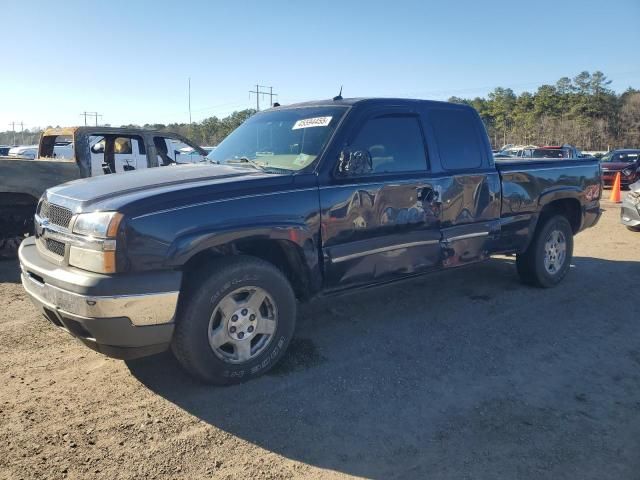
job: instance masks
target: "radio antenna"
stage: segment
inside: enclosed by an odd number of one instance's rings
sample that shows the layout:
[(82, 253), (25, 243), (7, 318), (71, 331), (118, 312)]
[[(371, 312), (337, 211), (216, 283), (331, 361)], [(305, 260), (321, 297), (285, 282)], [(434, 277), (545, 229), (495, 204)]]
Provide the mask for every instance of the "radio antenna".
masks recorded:
[(333, 101), (343, 100), (342, 94), (342, 90), (343, 86), (341, 85), (339, 93), (337, 96), (333, 97)]

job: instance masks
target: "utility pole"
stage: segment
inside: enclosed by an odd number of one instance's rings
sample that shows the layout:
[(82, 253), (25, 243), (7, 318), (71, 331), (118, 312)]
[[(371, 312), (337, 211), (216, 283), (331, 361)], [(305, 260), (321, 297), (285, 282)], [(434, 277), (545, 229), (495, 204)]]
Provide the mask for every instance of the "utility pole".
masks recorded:
[(191, 91), (190, 76), (188, 79), (188, 100), (189, 118), (189, 122), (190, 126), (192, 124), (191, 107)]
[(270, 105), (272, 108), (274, 103), (273, 101), (273, 97), (276, 96), (277, 98), (277, 94), (273, 94), (273, 87), (269, 87), (270, 91), (269, 95), (270, 99)]
[(23, 121), (20, 122), (21, 130), (21, 142), (24, 146), (24, 125)]
[(11, 125), (13, 134), (13, 140), (12, 145), (16, 145), (15, 138), (15, 120), (8, 125)]
[(98, 126), (98, 117), (102, 117), (103, 115), (97, 113), (99, 112), (89, 112), (85, 111), (79, 115), (84, 116), (84, 125), (87, 126), (87, 117), (94, 117), (95, 119), (95, 126)]
[[(263, 86), (256, 83), (256, 89), (249, 92), (251, 96), (252, 93), (256, 95), (256, 110), (260, 112), (260, 96), (268, 95), (270, 99), (269, 105), (273, 107), (273, 96), (277, 97), (279, 95), (273, 93), (273, 86)], [(269, 89), (268, 92), (260, 89)]]
[(256, 90), (254, 91), (249, 91), (250, 95), (252, 94), (250, 93), (255, 93), (256, 95), (256, 110), (258, 111), (260, 110), (259, 105), (259, 89), (260, 87), (257, 83), (256, 85)]

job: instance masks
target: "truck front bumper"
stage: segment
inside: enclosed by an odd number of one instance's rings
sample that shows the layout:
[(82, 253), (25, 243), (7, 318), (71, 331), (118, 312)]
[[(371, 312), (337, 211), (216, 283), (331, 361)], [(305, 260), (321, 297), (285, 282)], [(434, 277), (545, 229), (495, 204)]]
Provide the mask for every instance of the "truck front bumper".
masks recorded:
[(22, 284), (34, 304), (51, 323), (77, 338), (91, 348), (111, 357), (123, 359), (130, 359), (153, 354), (167, 349), (171, 342), (182, 272), (167, 271), (133, 274), (103, 275), (52, 263), (40, 255), (32, 237), (22, 242), (19, 251)]

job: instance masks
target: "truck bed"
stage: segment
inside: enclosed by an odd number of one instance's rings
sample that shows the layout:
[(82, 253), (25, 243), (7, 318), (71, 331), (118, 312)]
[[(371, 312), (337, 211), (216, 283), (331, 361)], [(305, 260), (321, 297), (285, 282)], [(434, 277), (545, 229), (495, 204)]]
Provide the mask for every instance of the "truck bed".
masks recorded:
[(0, 192), (7, 193), (29, 194), (37, 200), (47, 188), (72, 180), (80, 177), (79, 170), (74, 160), (50, 159), (44, 160), (9, 157), (0, 157)]
[(516, 159), (500, 160), (496, 159), (495, 164), (501, 180), (502, 189), (501, 220), (501, 249), (508, 251), (518, 251), (527, 245), (539, 214), (545, 205), (556, 200), (560, 200), (569, 217), (576, 219), (572, 225), (575, 233), (597, 221), (600, 213), (599, 203), (602, 187), (599, 161), (595, 159), (538, 159), (522, 160)]

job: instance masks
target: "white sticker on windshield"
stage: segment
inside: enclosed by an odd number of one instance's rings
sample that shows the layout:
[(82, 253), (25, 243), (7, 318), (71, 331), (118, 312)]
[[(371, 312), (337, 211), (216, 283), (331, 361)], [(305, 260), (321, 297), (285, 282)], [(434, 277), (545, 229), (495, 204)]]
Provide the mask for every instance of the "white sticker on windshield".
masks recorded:
[(323, 117), (319, 117), (304, 119), (296, 121), (296, 122), (292, 128), (292, 130), (304, 128), (317, 127), (324, 127), (328, 126), (332, 119), (332, 116), (325, 116)]

